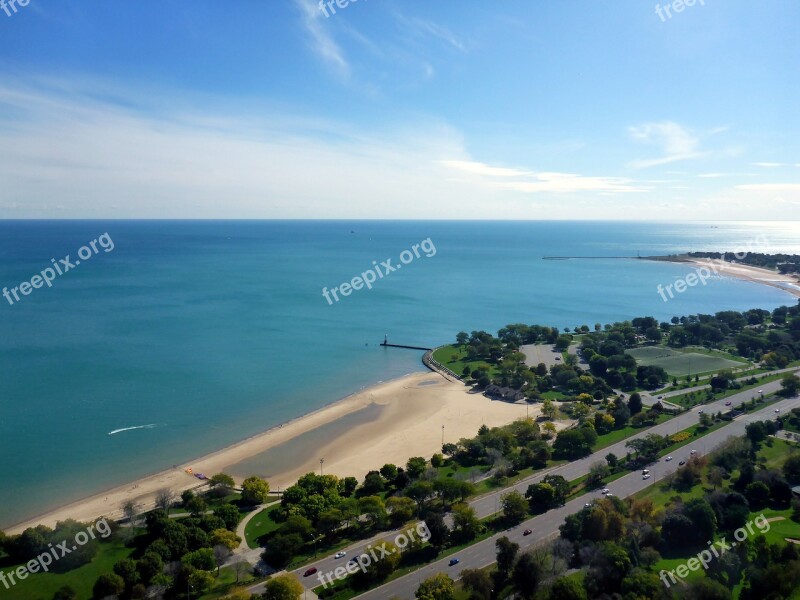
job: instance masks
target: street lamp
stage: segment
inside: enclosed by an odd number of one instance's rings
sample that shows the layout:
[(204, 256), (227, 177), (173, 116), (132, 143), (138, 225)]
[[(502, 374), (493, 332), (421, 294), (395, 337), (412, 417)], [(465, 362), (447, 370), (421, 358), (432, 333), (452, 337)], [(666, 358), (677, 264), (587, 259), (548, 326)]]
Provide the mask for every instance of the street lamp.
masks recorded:
[(319, 462), (320, 462), (320, 474), (322, 477), (323, 473), (323, 470), (324, 458), (321, 458)]
[(444, 446), (444, 435), (445, 425), (442, 425), (442, 446)]

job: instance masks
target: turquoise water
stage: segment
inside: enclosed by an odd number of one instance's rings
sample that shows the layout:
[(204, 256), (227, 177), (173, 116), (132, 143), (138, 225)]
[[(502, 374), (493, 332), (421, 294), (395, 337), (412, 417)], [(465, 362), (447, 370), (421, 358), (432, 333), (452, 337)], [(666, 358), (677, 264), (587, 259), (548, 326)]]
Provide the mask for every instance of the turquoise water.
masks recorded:
[[(0, 286), (14, 287), (50, 266), (50, 259), (64, 257), (107, 231), (115, 245), (113, 252), (98, 254), (12, 306), (0, 296), (0, 448), (4, 470), (0, 493), (0, 527), (212, 451), (324, 405), (375, 382), (421, 369), (419, 352), (379, 348), (385, 332), (395, 342), (427, 346), (450, 342), (458, 330), (495, 330), (510, 322), (540, 323), (559, 327), (609, 322), (648, 314), (663, 320), (675, 315), (759, 307), (770, 309), (795, 300), (780, 290), (728, 279), (715, 279), (664, 303), (655, 289), (691, 272), (688, 266), (629, 260), (541, 261), (543, 255), (636, 256), (692, 250), (740, 250), (761, 236), (769, 242), (757, 249), (800, 252), (800, 229), (795, 223), (675, 224), (528, 222), (368, 222), (0, 221)], [(430, 237), (436, 256), (418, 258), (376, 282), (372, 290), (360, 289), (330, 306), (321, 293), (389, 258), (396, 266), (401, 252)], [(107, 435), (116, 429), (151, 426)]]

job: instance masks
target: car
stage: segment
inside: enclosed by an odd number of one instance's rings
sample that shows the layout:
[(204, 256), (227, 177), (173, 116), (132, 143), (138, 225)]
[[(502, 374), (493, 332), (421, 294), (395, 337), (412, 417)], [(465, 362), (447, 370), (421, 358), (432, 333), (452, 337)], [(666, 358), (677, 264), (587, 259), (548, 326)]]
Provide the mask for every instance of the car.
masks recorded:
[(458, 558), (454, 558), (449, 561), (449, 566), (453, 566), (459, 564), (460, 560)]
[(758, 393), (763, 395), (763, 390), (758, 390)]
[(346, 554), (346, 552), (344, 551), (340, 551), (334, 555), (334, 558), (337, 559), (343, 558)]
[(692, 455), (696, 454), (696, 450), (692, 449), (690, 452), (691, 456)]
[(732, 404), (732, 402), (731, 401), (727, 401), (726, 403), (725, 401), (725, 406), (731, 406)]
[(310, 576), (318, 572), (316, 567), (311, 567), (305, 571), (303, 576), (306, 577)]
[(774, 412), (777, 413), (781, 412), (780, 411), (780, 408), (776, 408)]
[(605, 495), (609, 494), (610, 490), (608, 488), (604, 488), (601, 492)]
[(652, 476), (649, 473), (648, 474), (644, 474), (643, 476), (643, 480), (649, 479)]
[(645, 475), (649, 474), (650, 471), (647, 469), (643, 469), (642, 474)]
[(555, 358), (556, 361), (560, 361), (561, 359), (561, 357), (557, 356)]
[(354, 557), (348, 561), (348, 564), (358, 564), (358, 559)]
[(592, 506), (591, 503), (585, 503), (585, 508), (588, 508)]
[(613, 494), (609, 492), (609, 493), (606, 494), (606, 497), (612, 497), (615, 495)]
[(523, 536), (531, 535), (532, 531), (531, 529), (525, 529), (523, 532)]
[(666, 462), (668, 462), (673, 460), (673, 457), (671, 456), (667, 456), (665, 459)]
[(661, 400), (665, 397), (662, 395), (657, 397), (658, 400)]
[(698, 412), (698, 414), (702, 414), (704, 413), (704, 409), (700, 409)]
[(686, 461), (685, 460), (681, 460), (680, 462), (679, 460), (679, 465), (681, 465), (681, 466), (686, 464)]

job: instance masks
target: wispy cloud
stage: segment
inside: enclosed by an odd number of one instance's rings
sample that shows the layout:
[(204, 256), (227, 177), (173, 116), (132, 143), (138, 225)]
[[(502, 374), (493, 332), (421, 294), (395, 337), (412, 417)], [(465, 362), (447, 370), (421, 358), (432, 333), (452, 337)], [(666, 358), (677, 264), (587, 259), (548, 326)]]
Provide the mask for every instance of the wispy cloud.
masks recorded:
[(736, 189), (742, 190), (753, 191), (776, 192), (800, 192), (800, 183), (765, 183), (763, 184), (745, 184), (736, 186)]
[(789, 166), (791, 166), (785, 163), (769, 162), (757, 162), (753, 163), (750, 163), (754, 166), (771, 169)]
[(453, 169), (473, 175), (481, 179), (484, 184), (494, 187), (528, 193), (541, 193), (546, 192), (560, 194), (582, 192), (627, 193), (646, 191), (646, 188), (637, 185), (630, 179), (618, 177), (600, 176), (585, 176), (571, 173), (551, 172), (538, 172), (521, 169), (491, 166), (481, 162), (457, 160), (447, 160), (440, 163)]
[(324, 16), (317, 1), (311, 0), (294, 0), (300, 10), (304, 26), (307, 33), (312, 50), (326, 62), (336, 68), (341, 75), (350, 75), (350, 66), (345, 57), (343, 49), (337, 44), (326, 25)]
[(699, 150), (699, 138), (689, 129), (671, 121), (656, 123), (647, 123), (642, 125), (629, 127), (628, 131), (630, 136), (634, 141), (645, 144), (660, 146), (662, 151), (662, 156), (656, 158), (638, 159), (630, 162), (629, 166), (635, 169), (642, 169), (696, 158), (703, 155)]

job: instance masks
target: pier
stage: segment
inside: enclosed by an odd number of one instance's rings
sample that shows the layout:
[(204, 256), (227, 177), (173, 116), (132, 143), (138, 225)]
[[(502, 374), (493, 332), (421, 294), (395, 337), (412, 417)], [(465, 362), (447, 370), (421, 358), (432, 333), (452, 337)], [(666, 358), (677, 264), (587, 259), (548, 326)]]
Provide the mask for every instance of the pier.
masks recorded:
[(426, 351), (432, 351), (433, 349), (428, 347), (414, 346), (410, 345), (396, 344), (388, 343), (388, 333), (384, 340), (379, 346), (386, 347), (390, 347), (408, 349)]

